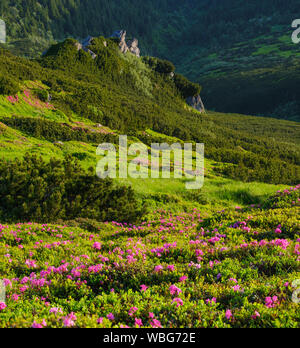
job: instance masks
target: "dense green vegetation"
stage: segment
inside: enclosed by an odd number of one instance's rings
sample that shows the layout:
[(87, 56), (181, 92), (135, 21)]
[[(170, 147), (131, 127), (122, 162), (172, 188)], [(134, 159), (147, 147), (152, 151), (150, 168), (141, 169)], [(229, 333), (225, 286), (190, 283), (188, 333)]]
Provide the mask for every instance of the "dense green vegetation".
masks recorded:
[[(9, 44), (0, 50), (0, 276), (6, 288), (6, 303), (0, 301), (0, 327), (144, 327), (148, 328), (207, 327), (299, 327), (300, 321), (297, 299), (300, 255), (299, 205), (300, 153), (299, 108), (297, 49), (289, 51), (288, 36), (275, 37), (280, 43), (274, 46), (272, 37), (258, 38), (270, 23), (270, 34), (282, 35), (283, 25), (296, 8), (293, 0), (288, 8), (282, 0), (247, 1), (235, 0), (144, 1), (137, 6), (130, 1), (75, 0), (3, 1), (0, 8), (8, 24)], [(94, 174), (98, 161), (104, 157), (95, 151), (100, 143), (118, 144), (120, 135), (128, 134), (128, 145), (140, 142), (150, 147), (152, 143), (205, 143), (204, 187), (195, 191), (185, 188), (189, 179), (185, 172), (182, 178), (132, 178), (100, 179)], [(116, 28), (126, 28), (130, 35), (143, 36), (142, 49), (149, 55), (138, 58), (129, 52), (122, 55), (116, 40), (107, 37)], [(294, 121), (211, 111), (200, 113), (186, 103), (186, 98), (200, 94), (203, 85), (191, 81), (203, 82), (209, 110), (244, 111), (290, 119)], [(98, 34), (88, 47), (95, 56), (81, 49), (76, 40), (65, 36), (81, 37)], [(44, 50), (48, 43), (62, 38), (40, 56), (34, 55)], [(124, 161), (116, 148), (117, 167)], [(126, 161), (132, 164), (136, 157), (130, 152)], [(170, 167), (174, 170), (176, 158), (172, 153)], [(19, 53), (36, 59), (23, 58), (10, 52)], [(156, 50), (161, 58), (151, 57)], [(173, 57), (178, 68), (168, 60)], [(192, 152), (194, 165), (197, 156)]]
[(88, 4), (83, 0), (21, 1), (2, 0), (0, 6), (0, 16), (7, 22), (8, 38), (8, 47), (20, 55), (36, 56), (45, 50), (51, 42), (69, 37), (83, 38), (89, 35), (97, 36), (101, 34), (107, 37), (118, 29), (126, 29), (129, 35), (139, 37), (143, 55), (152, 55), (173, 61), (180, 72), (192, 80), (203, 85), (203, 98), (207, 108), (222, 112), (233, 112), (269, 116), (299, 121), (300, 114), (299, 95), (299, 65), (300, 45), (293, 44), (291, 40), (292, 29), (291, 24), (299, 10), (298, 0), (289, 0), (288, 7), (285, 0), (251, 0), (246, 2), (241, 0), (191, 0), (187, 1), (161, 0), (147, 0), (137, 3), (126, 0), (119, 1), (89, 0)]
[(271, 33), (271, 26), (290, 26), (290, 22), (299, 9), (297, 0), (289, 0), (289, 7), (284, 0), (273, 1), (269, 0), (255, 1), (229, 0), (225, 1), (213, 0), (191, 0), (184, 2), (169, 0), (146, 0), (138, 4), (126, 0), (118, 1), (90, 0), (88, 6), (84, 0), (62, 0), (40, 1), (30, 0), (25, 3), (21, 0), (1, 0), (0, 15), (8, 24), (8, 35), (11, 40), (32, 38), (33, 45), (40, 39), (61, 39), (67, 36), (84, 37), (101, 33), (105, 36), (109, 36), (115, 30), (122, 27), (127, 28), (129, 33), (143, 38), (144, 47), (157, 50), (151, 53), (165, 53), (172, 48), (171, 53), (175, 52), (174, 43), (183, 42), (185, 46), (200, 45), (206, 48), (213, 47), (217, 48), (231, 47), (232, 44), (266, 34)]
[(32, 328), (72, 328), (139, 328), (300, 328), (299, 305), (296, 298), (300, 288), (295, 282), (299, 277), (299, 257), (300, 253), (298, 213), (299, 186), (277, 193), (277, 207), (261, 208), (254, 204), (244, 209), (238, 208), (207, 215), (196, 209), (189, 213), (173, 214), (164, 210), (157, 211), (139, 225), (92, 223), (88, 220), (70, 221), (67, 225), (39, 224), (31, 222), (23, 224), (0, 225), (0, 276), (4, 281), (7, 296), (6, 304), (0, 303), (0, 327)]
[[(217, 57), (211, 57), (212, 64), (210, 70), (205, 71), (197, 70), (197, 78), (190, 71), (189, 76), (193, 75), (195, 80), (200, 79), (204, 87), (203, 91), (203, 96), (207, 107), (220, 111), (232, 112), (232, 111), (258, 115), (262, 115), (298, 121), (300, 120), (299, 87), (300, 80), (299, 67), (300, 46), (292, 43), (288, 35), (285, 36), (285, 41), (280, 41), (282, 33), (278, 32), (268, 38), (263, 37), (259, 40), (243, 43), (225, 51), (218, 53)], [(268, 47), (274, 40), (278, 42), (277, 50), (269, 52)], [(261, 48), (266, 48), (266, 52), (256, 53)], [(222, 62), (227, 61), (223, 65)]]
[[(0, 50), (0, 74), (10, 79), (13, 84), (19, 86), (20, 93), (16, 96), (4, 97), (5, 105), (0, 120), (9, 127), (41, 140), (56, 141), (82, 141), (96, 145), (104, 141), (115, 142), (116, 133), (112, 131), (100, 132), (94, 127), (96, 123), (122, 133), (137, 136), (148, 144), (155, 141), (152, 134), (145, 137), (143, 132), (148, 129), (186, 141), (205, 143), (206, 158), (232, 165), (220, 168), (220, 172), (238, 180), (249, 181), (258, 181), (277, 184), (296, 184), (299, 180), (299, 124), (269, 119), (212, 113), (200, 114), (186, 105), (184, 99), (189, 94), (199, 93), (200, 87), (177, 74), (172, 78), (168, 69), (174, 70), (171, 63), (157, 62), (165, 67), (158, 72), (153, 66), (129, 53), (125, 55), (121, 54), (113, 40), (107, 40), (107, 48), (103, 43), (104, 39), (100, 37), (92, 42), (91, 48), (98, 55), (94, 61), (89, 54), (76, 48), (74, 40), (69, 39), (64, 42), (51, 47), (44, 57), (35, 61), (17, 57), (4, 50)], [(29, 106), (36, 106), (34, 113), (21, 109)], [(79, 127), (74, 122), (79, 116), (83, 121), (83, 125)], [(51, 96), (51, 104), (36, 98), (45, 99), (46, 95)], [(27, 80), (43, 82), (27, 86)], [(55, 124), (60, 118), (59, 125)]]
[(23, 161), (1, 161), (0, 166), (1, 175), (0, 180), (0, 221), (25, 221), (50, 222), (60, 220), (69, 220), (77, 218), (85, 218), (100, 221), (110, 221), (114, 220), (134, 222), (144, 213), (143, 208), (139, 207), (133, 191), (130, 187), (116, 187), (110, 179), (100, 180), (95, 176), (95, 168), (90, 168), (88, 174), (73, 157), (67, 156), (63, 162), (53, 158), (48, 163), (35, 156), (27, 155)]
[(44, 139), (52, 142), (56, 142), (58, 138), (60, 142), (61, 141), (80, 141), (90, 143), (99, 144), (107, 142), (116, 143), (117, 139), (115, 135), (111, 134), (104, 134), (89, 130), (78, 127), (73, 127), (69, 124), (63, 124), (52, 121), (46, 120), (41, 118), (25, 117), (5, 117), (1, 118), (4, 123), (9, 126), (13, 128), (18, 129), (29, 135), (34, 137), (38, 139)]

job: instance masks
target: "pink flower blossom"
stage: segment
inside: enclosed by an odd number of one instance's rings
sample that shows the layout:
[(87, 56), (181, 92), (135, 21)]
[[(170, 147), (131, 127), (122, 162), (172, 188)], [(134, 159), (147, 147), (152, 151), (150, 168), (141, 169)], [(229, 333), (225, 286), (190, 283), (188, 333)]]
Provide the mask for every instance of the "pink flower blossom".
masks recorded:
[(154, 270), (155, 272), (159, 272), (163, 270), (163, 266), (159, 265), (155, 266)]
[(179, 298), (174, 298), (172, 302), (172, 303), (176, 303), (176, 307), (183, 306), (183, 300)]
[(227, 310), (225, 314), (226, 319), (228, 319), (228, 320), (233, 317), (231, 310)]
[(146, 291), (148, 288), (146, 285), (141, 285), (141, 291)]
[(47, 326), (45, 319), (44, 318), (41, 324), (40, 324), (35, 321), (33, 322), (32, 327), (33, 328), (42, 328)]
[(4, 310), (7, 306), (4, 302), (0, 302), (0, 311)]
[(61, 308), (53, 307), (55, 308), (51, 308), (49, 311), (49, 313), (54, 313), (55, 314), (59, 313), (63, 313), (62, 309)]
[(268, 308), (272, 308), (277, 307), (275, 306), (279, 304), (278, 299), (278, 297), (276, 296), (272, 296), (274, 297), (266, 297), (265, 302), (265, 306)]
[(93, 248), (97, 250), (101, 250), (101, 245), (102, 247), (101, 243), (97, 242), (96, 241), (93, 245)]
[(142, 320), (140, 319), (135, 318), (135, 325), (139, 327), (142, 327), (143, 325)]
[(188, 277), (184, 275), (185, 276), (183, 276), (179, 278), (179, 282), (185, 282), (188, 278)]
[(128, 314), (130, 315), (128, 316), (133, 316), (136, 311), (138, 311), (138, 308), (136, 307), (131, 307)]
[(71, 319), (67, 317), (63, 319), (63, 323), (64, 327), (73, 327), (75, 324), (75, 322)]
[(176, 294), (179, 295), (182, 291), (181, 289), (174, 285), (171, 285), (169, 289), (171, 294), (172, 295)]
[(112, 321), (115, 319), (114, 315), (111, 313), (110, 312), (107, 316), (108, 319)]
[(255, 320), (256, 319), (260, 317), (260, 313), (256, 311), (255, 311), (254, 315), (250, 316), (253, 317), (251, 318)]
[(162, 326), (159, 320), (153, 319), (151, 323), (149, 324), (154, 328), (162, 328)]

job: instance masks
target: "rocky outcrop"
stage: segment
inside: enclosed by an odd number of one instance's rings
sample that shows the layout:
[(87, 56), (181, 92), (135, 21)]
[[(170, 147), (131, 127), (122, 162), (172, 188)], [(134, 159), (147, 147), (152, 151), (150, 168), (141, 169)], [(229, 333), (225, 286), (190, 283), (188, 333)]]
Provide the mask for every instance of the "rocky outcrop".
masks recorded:
[(86, 48), (92, 44), (93, 38), (92, 36), (89, 36), (85, 38), (81, 43), (83, 48)]
[[(130, 52), (135, 55), (135, 56), (140, 57), (140, 50), (138, 46), (138, 41), (135, 37), (131, 40), (126, 41), (126, 34), (127, 34), (125, 30), (118, 30), (120, 31), (115, 31), (111, 37), (111, 38), (115, 38), (118, 39), (119, 43), (119, 48), (121, 52), (125, 54), (125, 53)], [(77, 49), (78, 50), (82, 50), (81, 49), (90, 54), (93, 59), (94, 59), (98, 56), (88, 48), (92, 43), (93, 37), (91, 36), (86, 37), (82, 42), (76, 42), (75, 45)], [(104, 41), (103, 44), (106, 48), (107, 46), (107, 41)]]
[(119, 40), (119, 47), (121, 52), (123, 53), (127, 53), (129, 49), (126, 42), (126, 34), (127, 34), (125, 30), (121, 30), (119, 31), (115, 31), (111, 37)]
[(85, 51), (91, 55), (92, 59), (95, 59), (97, 56), (94, 52), (88, 49), (84, 49)]
[(82, 49), (82, 44), (78, 42), (76, 42), (75, 44), (75, 48), (76, 47), (78, 51)]
[(0, 43), (6, 43), (6, 25), (4, 21), (0, 19)]
[(135, 37), (133, 40), (128, 41), (128, 47), (130, 52), (138, 57), (140, 57), (140, 50), (138, 46), (138, 41)]
[(111, 37), (119, 40), (119, 47), (121, 52), (124, 53), (130, 52), (138, 57), (140, 57), (140, 50), (138, 46), (138, 40), (135, 38), (126, 42), (126, 37), (127, 33), (126, 30), (118, 30), (120, 31), (115, 31)]
[(193, 108), (200, 112), (205, 112), (205, 108), (201, 98), (200, 95), (196, 95), (198, 96), (189, 97), (186, 99), (186, 103)]
[(77, 49), (78, 50), (83, 50), (91, 55), (92, 59), (94, 59), (98, 56), (97, 55), (87, 47), (91, 45), (93, 38), (94, 37), (89, 36), (88, 37), (84, 39), (81, 43), (76, 41), (75, 46)]

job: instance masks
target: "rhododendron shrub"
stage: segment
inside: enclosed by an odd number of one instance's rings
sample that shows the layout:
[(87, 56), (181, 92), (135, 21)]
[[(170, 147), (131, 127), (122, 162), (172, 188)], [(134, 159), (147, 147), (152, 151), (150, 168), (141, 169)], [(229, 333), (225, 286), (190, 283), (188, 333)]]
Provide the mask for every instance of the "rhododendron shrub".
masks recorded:
[(293, 284), (300, 274), (300, 237), (298, 216), (299, 208), (292, 203), (284, 208), (263, 209), (258, 206), (217, 212), (209, 217), (197, 210), (177, 214), (162, 210), (150, 213), (145, 221), (135, 224), (115, 222), (100, 223), (90, 231), (76, 226), (29, 223), (20, 223), (12, 225), (0, 224), (0, 275), (6, 288), (6, 300), (0, 304), (0, 327), (46, 328), (50, 327), (67, 328), (85, 327), (110, 328), (226, 327), (300, 327), (299, 304), (293, 302), (295, 288)]
[(287, 206), (294, 205), (300, 205), (300, 201), (299, 196), (300, 185), (296, 185), (298, 186), (288, 188), (284, 190), (280, 191), (279, 191), (268, 199), (265, 205), (265, 207), (270, 208), (283, 208)]

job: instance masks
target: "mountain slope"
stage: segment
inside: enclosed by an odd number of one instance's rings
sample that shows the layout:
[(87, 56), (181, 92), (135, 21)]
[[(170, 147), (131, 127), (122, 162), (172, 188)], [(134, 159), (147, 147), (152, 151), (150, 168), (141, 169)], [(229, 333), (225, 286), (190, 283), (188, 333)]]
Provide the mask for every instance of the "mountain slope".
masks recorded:
[[(116, 142), (119, 133), (136, 136), (148, 144), (157, 140), (155, 135), (145, 136), (144, 132), (148, 129), (186, 141), (205, 143), (206, 158), (229, 164), (218, 170), (235, 179), (246, 181), (259, 181), (278, 184), (282, 183), (293, 184), (299, 180), (299, 127), (297, 123), (278, 121), (271, 119), (259, 118), (209, 112), (205, 114), (200, 114), (186, 104), (181, 89), (189, 86), (189, 82), (183, 79), (186, 85), (177, 85), (176, 80), (169, 75), (169, 63), (152, 58), (157, 64), (167, 68), (166, 72), (157, 72), (155, 65), (148, 65), (149, 59), (138, 58), (130, 53), (121, 54), (115, 40), (100, 37), (95, 39), (90, 47), (98, 56), (94, 60), (90, 54), (78, 49), (75, 40), (70, 39), (60, 44), (53, 46), (43, 58), (33, 61), (16, 57), (1, 49), (0, 60), (0, 74), (2, 78), (2, 107), (1, 121), (6, 125), (36, 138), (54, 141), (76, 140), (95, 144), (107, 141)], [(94, 135), (98, 124), (108, 127), (111, 131)], [(74, 131), (66, 129), (76, 127), (75, 122), (82, 122), (81, 129)], [(56, 126), (56, 122), (65, 125), (62, 129)], [(35, 108), (32, 114), (27, 108)], [(48, 101), (51, 95), (50, 108)]]
[[(32, 56), (42, 52), (52, 41), (60, 40), (69, 36), (82, 38), (100, 33), (108, 37), (116, 29), (126, 28), (130, 34), (141, 39), (142, 55), (148, 54), (172, 60), (178, 67), (178, 71), (204, 86), (203, 96), (210, 109), (221, 111), (269, 116), (299, 121), (300, 113), (299, 96), (294, 86), (299, 85), (298, 64), (300, 52), (300, 45), (291, 44), (291, 24), (298, 12), (298, 0), (290, 0), (288, 6), (284, 0), (243, 1), (239, 0), (196, 0), (181, 1), (167, 0), (146, 0), (137, 4), (127, 0), (117, 1), (91, 0), (87, 2), (82, 0), (20, 1), (2, 0), (0, 6), (0, 16), (7, 22), (8, 38), (8, 47), (18, 54)], [(291, 73), (282, 78), (281, 74), (287, 70)]]

